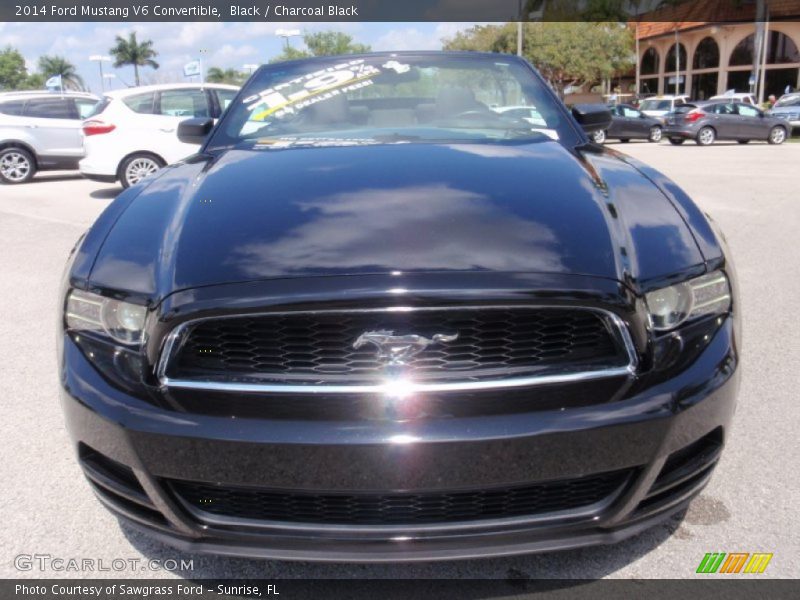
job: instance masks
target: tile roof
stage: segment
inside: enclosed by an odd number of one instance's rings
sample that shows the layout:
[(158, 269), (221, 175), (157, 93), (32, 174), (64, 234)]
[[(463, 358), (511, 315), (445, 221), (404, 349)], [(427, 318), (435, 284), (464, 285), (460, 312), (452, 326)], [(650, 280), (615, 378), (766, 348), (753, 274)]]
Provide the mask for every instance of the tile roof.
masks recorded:
[[(651, 12), (642, 14), (638, 29), (638, 39), (645, 39), (673, 33), (677, 26), (678, 31), (693, 29), (711, 23), (734, 22), (753, 22), (756, 18), (756, 0), (698, 0), (683, 2), (673, 6), (667, 6)], [(800, 19), (800, 0), (764, 0), (770, 19)]]

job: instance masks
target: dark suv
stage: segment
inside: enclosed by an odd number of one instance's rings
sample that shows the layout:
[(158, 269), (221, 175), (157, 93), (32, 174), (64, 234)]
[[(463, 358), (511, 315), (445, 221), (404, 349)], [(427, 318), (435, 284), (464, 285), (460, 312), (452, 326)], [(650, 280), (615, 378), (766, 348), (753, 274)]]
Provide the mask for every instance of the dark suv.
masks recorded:
[(91, 114), (99, 100), (95, 95), (78, 92), (14, 92), (0, 94), (0, 181), (13, 184), (28, 182), (38, 170), (77, 169), (79, 161), (83, 156), (81, 124), (83, 119)]

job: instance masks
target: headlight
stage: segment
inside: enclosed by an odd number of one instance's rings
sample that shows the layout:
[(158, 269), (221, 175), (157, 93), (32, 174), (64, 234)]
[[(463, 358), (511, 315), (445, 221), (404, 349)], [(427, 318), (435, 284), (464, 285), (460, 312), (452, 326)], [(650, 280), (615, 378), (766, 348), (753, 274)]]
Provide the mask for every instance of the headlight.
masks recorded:
[(146, 314), (146, 307), (109, 298), (79, 290), (73, 290), (68, 297), (65, 316), (68, 328), (74, 331), (93, 332), (97, 334), (107, 336), (119, 343), (130, 346), (141, 343)]
[(652, 325), (656, 331), (663, 331), (673, 329), (685, 321), (709, 314), (721, 314), (726, 312), (730, 309), (731, 301), (730, 287), (726, 276), (722, 271), (716, 271), (685, 282), (650, 292), (645, 296)]

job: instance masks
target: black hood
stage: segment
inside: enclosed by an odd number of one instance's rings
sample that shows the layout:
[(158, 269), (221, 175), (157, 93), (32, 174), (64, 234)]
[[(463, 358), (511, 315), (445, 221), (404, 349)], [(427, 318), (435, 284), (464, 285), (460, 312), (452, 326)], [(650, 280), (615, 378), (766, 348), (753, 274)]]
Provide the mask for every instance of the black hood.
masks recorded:
[(669, 276), (704, 261), (691, 231), (664, 194), (638, 170), (608, 151), (574, 155), (555, 141), (520, 144), (389, 144), (358, 147), (304, 147), (281, 149), (232, 149), (214, 157), (198, 157), (163, 172), (133, 199), (120, 197), (117, 201), (130, 203), (112, 227), (97, 256), (90, 278), (94, 285), (162, 297), (179, 289), (260, 279), (392, 272), (471, 271), (569, 273), (632, 281)]

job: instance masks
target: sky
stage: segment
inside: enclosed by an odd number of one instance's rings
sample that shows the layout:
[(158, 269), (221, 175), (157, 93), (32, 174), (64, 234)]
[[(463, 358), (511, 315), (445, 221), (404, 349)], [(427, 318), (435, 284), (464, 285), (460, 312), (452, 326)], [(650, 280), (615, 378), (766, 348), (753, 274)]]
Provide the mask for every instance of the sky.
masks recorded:
[[(89, 88), (97, 94), (102, 90), (98, 63), (89, 61), (89, 56), (99, 54), (107, 55), (117, 34), (127, 38), (128, 33), (135, 30), (139, 40), (152, 39), (160, 67), (157, 71), (147, 68), (139, 70), (142, 83), (155, 83), (197, 80), (183, 77), (182, 66), (202, 54), (204, 67), (215, 66), (242, 70), (243, 65), (266, 62), (281, 51), (284, 40), (275, 34), (277, 29), (297, 29), (310, 32), (335, 29), (353, 36), (354, 41), (371, 45), (373, 50), (436, 50), (441, 48), (441, 40), (473, 25), (469, 23), (424, 22), (406, 23), (337, 22), (331, 23), (273, 23), (247, 22), (233, 23), (211, 22), (177, 23), (160, 22), (152, 23), (0, 23), (0, 49), (10, 45), (20, 51), (27, 61), (29, 70), (34, 70), (40, 55), (61, 55), (73, 63)], [(117, 79), (105, 79), (106, 89), (118, 89), (134, 83), (133, 67), (113, 68), (111, 63), (103, 63), (104, 73), (116, 73)], [(296, 37), (289, 40), (294, 47), (303, 48), (302, 38)]]

